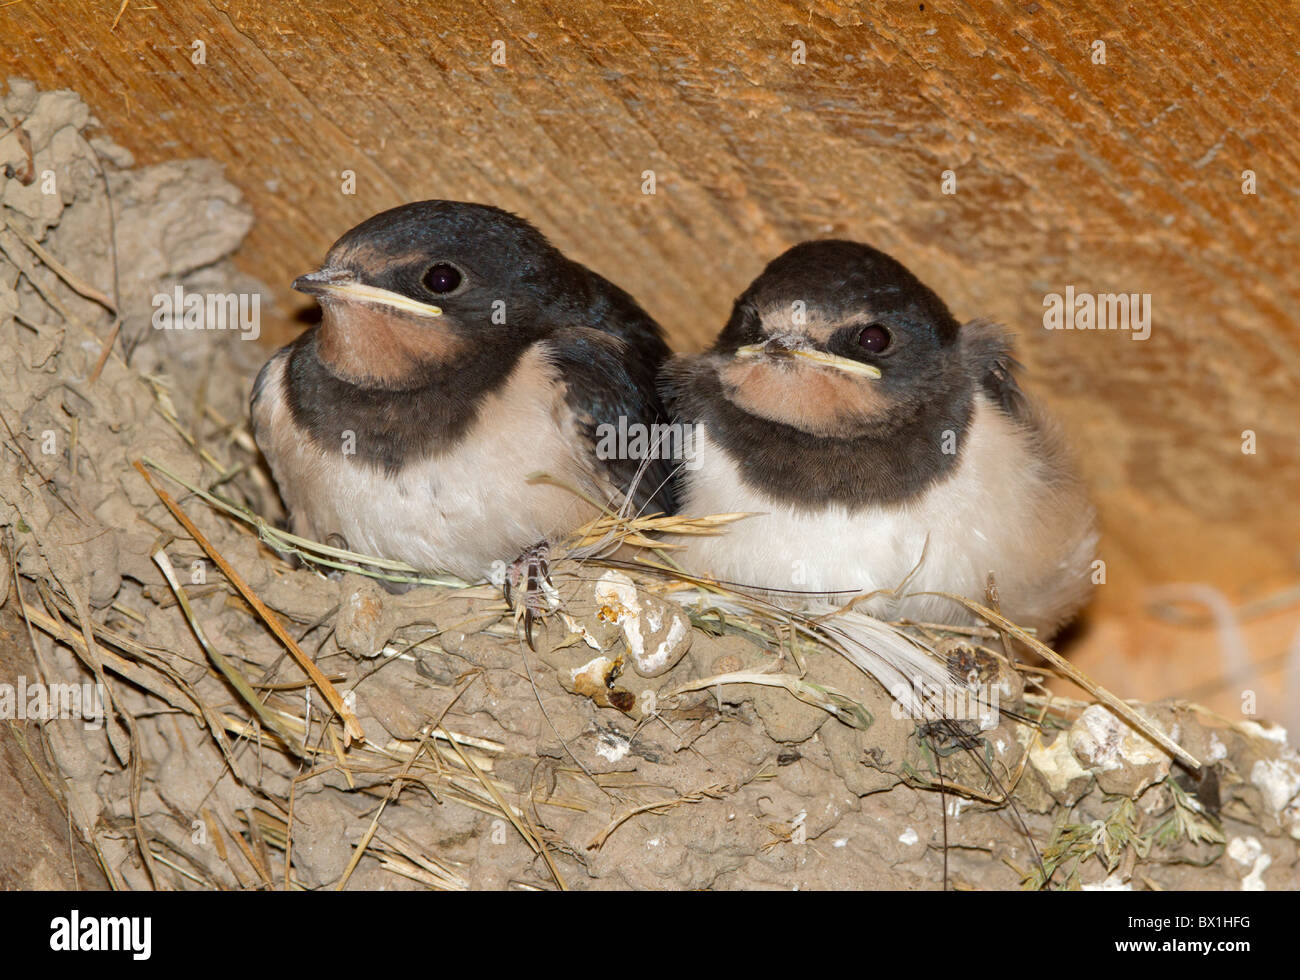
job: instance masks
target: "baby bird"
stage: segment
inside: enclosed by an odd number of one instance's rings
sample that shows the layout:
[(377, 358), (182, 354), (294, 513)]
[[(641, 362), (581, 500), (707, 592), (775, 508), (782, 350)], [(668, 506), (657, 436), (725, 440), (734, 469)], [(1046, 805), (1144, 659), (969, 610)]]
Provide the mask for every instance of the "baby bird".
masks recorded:
[(846, 603), (857, 595), (871, 595), (856, 608), (879, 618), (968, 624), (974, 618), (956, 602), (928, 593), (953, 592), (985, 603), (989, 575), (994, 576), (1004, 616), (1048, 638), (1072, 617), (1088, 596), (1095, 546), (1094, 513), (1053, 424), (1026, 398), (1015, 379), (1010, 339), (984, 320), (960, 325), (942, 301), (897, 261), (864, 243), (829, 240), (798, 244), (773, 261), (736, 301), (731, 317), (710, 351), (671, 360), (662, 373), (661, 389), (680, 422), (695, 423), (695, 458), (683, 469), (678, 501), (684, 514), (751, 513), (718, 536), (684, 538), (683, 564), (694, 571), (761, 591), (789, 607)]
[(602, 426), (649, 426), (665, 421), (653, 379), (668, 351), (658, 325), (625, 291), (559, 252), (527, 221), (492, 206), (437, 200), (404, 205), (374, 216), (346, 233), (331, 247), (321, 268), (294, 281), (294, 288), (318, 297), (323, 320), (273, 356), (256, 378), (251, 405), (254, 435), (275, 477), (296, 533), (321, 541), (337, 535), (354, 551), (476, 581), (542, 542), (560, 539), (596, 515), (597, 509), (566, 489), (528, 478), (542, 472), (618, 509), (672, 513), (668, 463), (627, 453), (596, 453)]

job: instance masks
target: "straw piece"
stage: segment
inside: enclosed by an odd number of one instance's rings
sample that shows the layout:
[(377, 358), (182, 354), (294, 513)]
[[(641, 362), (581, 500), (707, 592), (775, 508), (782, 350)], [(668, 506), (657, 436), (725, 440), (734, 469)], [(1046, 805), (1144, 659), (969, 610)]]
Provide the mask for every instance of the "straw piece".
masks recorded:
[(235, 689), (262, 722), (278, 734), (292, 752), (301, 758), (307, 758), (303, 748), (289, 731), (280, 722), (275, 713), (267, 709), (246, 678), (211, 643), (201, 625), (185, 593), (165, 552), (160, 547), (152, 556), (176, 596), (182, 611), (192, 631), (210, 660)]
[(140, 461), (136, 460), (133, 465), (166, 507), (254, 609), (316, 685), (332, 708), (344, 722), (345, 746), (354, 738), (364, 742), (364, 731), (354, 713), (347, 706), (335, 687), (316, 665), (301, 649), (274, 613), (267, 607), (164, 490), (158, 487)]

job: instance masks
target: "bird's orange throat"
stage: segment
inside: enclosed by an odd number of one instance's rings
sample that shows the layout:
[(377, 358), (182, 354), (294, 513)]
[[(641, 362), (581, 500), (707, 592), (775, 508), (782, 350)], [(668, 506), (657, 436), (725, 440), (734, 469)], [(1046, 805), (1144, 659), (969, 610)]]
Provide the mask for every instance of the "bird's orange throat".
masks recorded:
[(872, 381), (809, 364), (732, 360), (717, 368), (725, 397), (739, 408), (752, 415), (791, 426), (814, 435), (825, 437), (849, 437), (860, 433), (864, 425), (888, 410), (888, 401)]
[(398, 315), (377, 306), (327, 299), (321, 303), (323, 315), (317, 338), (317, 355), (331, 373), (345, 381), (365, 385), (400, 388), (422, 377), (429, 365), (450, 363), (463, 351), (463, 341), (443, 322)]

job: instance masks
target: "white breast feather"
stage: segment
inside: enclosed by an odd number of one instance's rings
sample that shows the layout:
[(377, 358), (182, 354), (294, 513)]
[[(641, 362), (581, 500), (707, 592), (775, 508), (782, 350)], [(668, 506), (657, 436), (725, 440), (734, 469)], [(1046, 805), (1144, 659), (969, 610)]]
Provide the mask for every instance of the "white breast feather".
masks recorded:
[(286, 355), (273, 360), (254, 410), (254, 432), (270, 464), (297, 533), (320, 540), (333, 533), (341, 534), (352, 551), (409, 563), (419, 569), (447, 571), (472, 580), (491, 574), (493, 563), (513, 560), (529, 545), (567, 533), (591, 517), (591, 507), (567, 491), (548, 484), (529, 484), (525, 478), (539, 471), (599, 495), (602, 488), (593, 487), (588, 467), (583, 465), (583, 442), (562, 402), (562, 389), (546, 383), (555, 376), (538, 347), (526, 354), (504, 387), (486, 398), (475, 423), (454, 450), (409, 464), (392, 476), (353, 457), (323, 450), (294, 430), (285, 398)]
[[(983, 603), (988, 573), (996, 575), (1003, 613), (1021, 625), (1049, 633), (1076, 610), (1086, 596), (1096, 541), (1092, 510), (1077, 482), (1037, 449), (1029, 432), (979, 395), (957, 468), (908, 504), (870, 505), (852, 512), (839, 504), (808, 512), (774, 500), (742, 481), (735, 465), (704, 431), (699, 438), (700, 467), (688, 473), (682, 511), (689, 514), (749, 512), (759, 515), (739, 521), (719, 536), (685, 538), (687, 567), (720, 579), (772, 590), (796, 590), (807, 593), (851, 590), (839, 598), (846, 602), (852, 591), (894, 590), (906, 581), (905, 593), (944, 591), (964, 594)], [(954, 602), (939, 597), (914, 595), (909, 598), (879, 597), (859, 607), (877, 617), (969, 624), (973, 618)], [(806, 605), (808, 599), (791, 597), (792, 605)]]

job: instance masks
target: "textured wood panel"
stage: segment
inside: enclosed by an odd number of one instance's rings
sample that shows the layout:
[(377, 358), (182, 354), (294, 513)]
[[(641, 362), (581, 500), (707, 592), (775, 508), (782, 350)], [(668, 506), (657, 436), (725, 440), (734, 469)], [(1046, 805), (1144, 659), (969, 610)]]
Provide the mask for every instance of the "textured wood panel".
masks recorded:
[[(259, 216), (242, 263), (280, 289), (286, 308), (301, 302), (283, 289), (353, 222), (396, 202), (437, 196), (492, 201), (531, 217), (563, 248), (631, 289), (667, 326), (679, 346), (700, 345), (720, 327), (733, 297), (774, 253), (803, 237), (841, 235), (869, 241), (896, 255), (938, 289), (961, 318), (990, 315), (1016, 327), (1034, 388), (1050, 398), (1078, 446), (1103, 512), (1110, 576), (1100, 603), (1134, 603), (1148, 582), (1198, 578), (1249, 593), (1298, 576), (1300, 451), (1296, 435), (1300, 292), (1300, 143), (1295, 134), (1299, 33), (1292, 3), (922, 3), (582, 2), (315, 3), (231, 2), (148, 4), (110, 0), (25, 1), (0, 8), (4, 70), (80, 91), (117, 138), (147, 162), (198, 154), (222, 161)], [(1073, 285), (1078, 291), (1151, 293), (1155, 327), (1145, 343), (1121, 333), (1050, 333), (1041, 327), (1043, 295)], [(1242, 430), (1257, 432), (1258, 455), (1242, 455)], [(357, 194), (340, 193), (342, 170), (356, 170)], [(1259, 194), (1241, 194), (1244, 169), (1256, 171)], [(190, 64), (193, 40), (207, 43), (207, 65)], [(656, 171), (658, 194), (641, 194), (642, 171)], [(956, 172), (957, 194), (940, 193), (943, 171)], [(504, 41), (506, 66), (491, 64), (492, 41)], [(1090, 60), (1093, 41), (1106, 42), (1106, 65)], [(792, 64), (794, 42), (805, 44), (807, 64)]]

